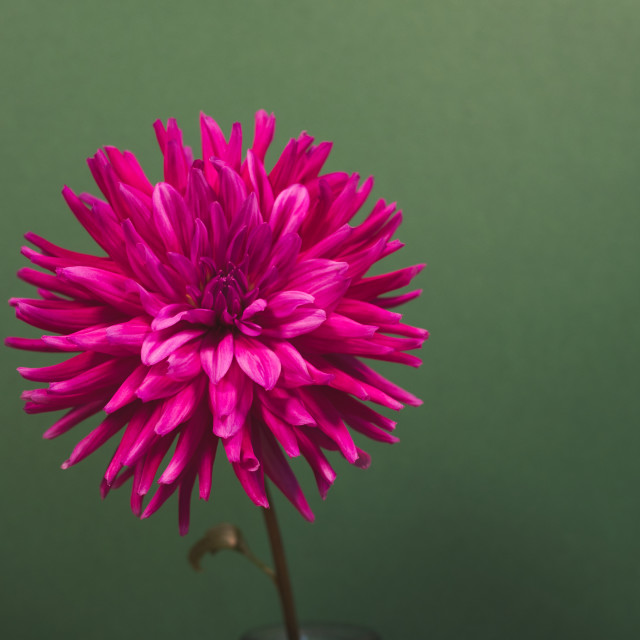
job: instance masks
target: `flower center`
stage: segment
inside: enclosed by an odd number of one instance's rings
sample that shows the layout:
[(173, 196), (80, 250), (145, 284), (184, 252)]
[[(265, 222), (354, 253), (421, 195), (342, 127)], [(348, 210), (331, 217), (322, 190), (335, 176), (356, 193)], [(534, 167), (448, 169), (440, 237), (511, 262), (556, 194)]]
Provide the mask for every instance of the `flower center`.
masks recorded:
[(238, 320), (242, 317), (244, 310), (258, 297), (258, 290), (254, 288), (250, 292), (246, 274), (242, 268), (230, 262), (222, 268), (216, 268), (211, 261), (203, 261), (201, 287), (187, 286), (187, 299), (190, 305), (200, 310), (205, 310), (211, 327), (236, 325)]

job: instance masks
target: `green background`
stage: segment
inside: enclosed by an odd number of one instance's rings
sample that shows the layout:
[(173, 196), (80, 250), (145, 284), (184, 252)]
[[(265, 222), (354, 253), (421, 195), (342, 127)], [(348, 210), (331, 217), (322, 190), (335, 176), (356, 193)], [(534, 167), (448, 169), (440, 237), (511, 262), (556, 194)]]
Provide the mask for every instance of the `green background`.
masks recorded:
[[(405, 310), (409, 321), (431, 329), (421, 370), (388, 369), (394, 378), (425, 399), (425, 406), (402, 413), (395, 447), (368, 445), (375, 462), (365, 473), (337, 460), (338, 480), (324, 503), (313, 495), (316, 523), (306, 524), (284, 500), (277, 500), (302, 619), (367, 623), (386, 639), (613, 639), (640, 638), (640, 567), (638, 366), (640, 143), (639, 3), (635, 0), (216, 1), (176, 2), (5, 0), (0, 5), (0, 139), (2, 296), (26, 295), (28, 288), (15, 279), (22, 233), (31, 230), (72, 249), (92, 246), (58, 195), (62, 186), (96, 191), (83, 160), (105, 143), (133, 150), (156, 181), (162, 167), (151, 124), (155, 118), (177, 117), (189, 143), (198, 148), (198, 110), (214, 116), (226, 130), (238, 119), (251, 131), (253, 112), (264, 107), (278, 116), (276, 148), (303, 129), (335, 143), (329, 168), (376, 175), (375, 196), (397, 201), (406, 214), (399, 236), (408, 246), (388, 266), (428, 262), (418, 281), (425, 295)], [(269, 554), (259, 512), (244, 496), (223, 458), (218, 459), (211, 502), (194, 504), (191, 534), (180, 539), (173, 500), (150, 520), (140, 522), (129, 513), (126, 489), (100, 501), (97, 487), (110, 447), (65, 473), (58, 468), (88, 426), (48, 443), (40, 438), (52, 418), (22, 414), (16, 366), (52, 362), (47, 356), (3, 350), (4, 416), (1, 432), (1, 619), (7, 638), (234, 639), (245, 629), (279, 619), (277, 599), (267, 579), (235, 553), (205, 558), (205, 573), (195, 574), (184, 561), (188, 548), (209, 526), (225, 519), (239, 524), (259, 556)], [(7, 308), (2, 315), (3, 334), (30, 335)], [(312, 496), (312, 483), (304, 465), (294, 465)]]

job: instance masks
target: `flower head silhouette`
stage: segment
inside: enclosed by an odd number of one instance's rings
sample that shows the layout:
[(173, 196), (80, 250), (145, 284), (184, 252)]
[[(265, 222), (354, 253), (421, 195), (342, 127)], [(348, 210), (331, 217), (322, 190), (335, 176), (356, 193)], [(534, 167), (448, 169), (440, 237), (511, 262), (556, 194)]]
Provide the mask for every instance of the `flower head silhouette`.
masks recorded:
[(369, 401), (395, 410), (421, 402), (371, 369), (361, 358), (419, 365), (420, 359), (405, 352), (421, 347), (428, 332), (405, 324), (392, 309), (420, 294), (385, 295), (410, 283), (423, 264), (380, 275), (366, 276), (372, 264), (404, 246), (392, 238), (402, 219), (394, 204), (379, 200), (361, 225), (348, 224), (370, 194), (374, 180), (339, 172), (319, 174), (332, 146), (327, 141), (316, 145), (306, 132), (289, 141), (269, 174), (263, 161), (274, 134), (275, 118), (262, 110), (256, 114), (254, 139), (243, 160), (241, 126), (234, 123), (228, 141), (213, 118), (201, 115), (202, 159), (194, 160), (174, 119), (154, 125), (164, 160), (164, 182), (151, 184), (132, 153), (107, 146), (87, 161), (104, 199), (64, 188), (63, 195), (72, 212), (106, 255), (98, 256), (66, 250), (30, 232), (25, 237), (37, 249), (23, 248), (23, 254), (38, 268), (20, 268), (19, 277), (38, 288), (39, 299), (12, 298), (18, 318), (51, 334), (36, 339), (9, 337), (6, 344), (17, 348), (66, 354), (64, 362), (43, 368), (18, 368), (23, 377), (49, 386), (23, 392), (26, 413), (68, 410), (44, 434), (45, 439), (59, 436), (94, 414), (105, 412), (107, 417), (75, 446), (63, 469), (76, 464), (122, 432), (101, 484), (102, 497), (132, 477), (131, 509), (145, 519), (179, 490), (179, 528), (187, 532), (192, 489), (197, 481), (200, 499), (210, 497), (213, 461), (220, 445), (250, 499), (267, 508), (264, 480), (268, 476), (307, 520), (314, 517), (285, 456), (306, 458), (324, 498), (336, 475), (323, 451), (336, 450), (352, 464), (367, 468), (371, 458), (354, 443), (351, 430), (382, 442), (394, 443), (393, 422), (364, 403)]

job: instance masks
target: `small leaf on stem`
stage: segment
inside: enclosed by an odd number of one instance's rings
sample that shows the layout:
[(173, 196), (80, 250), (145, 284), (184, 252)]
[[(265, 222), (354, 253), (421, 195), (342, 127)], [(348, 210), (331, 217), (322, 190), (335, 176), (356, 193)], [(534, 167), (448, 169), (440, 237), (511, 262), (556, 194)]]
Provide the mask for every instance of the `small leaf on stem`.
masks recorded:
[(198, 571), (202, 571), (201, 560), (205, 553), (209, 553), (214, 554), (222, 550), (230, 550), (239, 552), (247, 558), (273, 580), (276, 580), (275, 572), (255, 556), (246, 542), (242, 533), (238, 527), (230, 523), (220, 523), (207, 531), (204, 536), (191, 547), (188, 557), (190, 563), (194, 570)]

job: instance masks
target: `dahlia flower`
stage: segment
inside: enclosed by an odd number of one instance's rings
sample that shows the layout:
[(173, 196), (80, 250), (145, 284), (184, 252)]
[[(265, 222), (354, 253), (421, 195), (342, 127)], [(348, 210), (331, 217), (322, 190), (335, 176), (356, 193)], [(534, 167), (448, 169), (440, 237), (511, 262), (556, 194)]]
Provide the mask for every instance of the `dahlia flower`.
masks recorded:
[(220, 445), (250, 500), (266, 508), (265, 475), (309, 521), (314, 517), (286, 457), (304, 456), (312, 471), (323, 499), (336, 477), (324, 451), (337, 451), (350, 463), (366, 469), (371, 457), (354, 443), (353, 431), (386, 444), (398, 440), (390, 433), (396, 424), (364, 402), (396, 410), (421, 401), (371, 369), (362, 358), (419, 366), (421, 360), (406, 352), (421, 347), (428, 332), (402, 323), (400, 314), (390, 310), (418, 296), (420, 291), (385, 295), (409, 284), (423, 264), (380, 275), (366, 276), (372, 264), (404, 246), (392, 238), (402, 219), (395, 205), (379, 200), (361, 225), (348, 224), (370, 194), (374, 180), (339, 172), (319, 174), (332, 146), (328, 141), (315, 145), (307, 132), (289, 141), (271, 171), (265, 170), (264, 157), (274, 135), (275, 118), (262, 110), (256, 114), (254, 139), (243, 160), (241, 125), (234, 123), (228, 141), (213, 118), (201, 115), (202, 159), (194, 159), (174, 119), (153, 124), (164, 159), (164, 181), (152, 185), (133, 154), (107, 145), (87, 162), (104, 199), (64, 187), (62, 194), (71, 211), (105, 254), (91, 255), (62, 248), (30, 232), (25, 237), (36, 249), (24, 247), (21, 252), (38, 268), (20, 268), (18, 277), (37, 288), (39, 297), (11, 299), (17, 318), (52, 334), (36, 338), (7, 338), (9, 347), (65, 354), (66, 360), (43, 368), (18, 368), (23, 377), (49, 386), (23, 392), (26, 413), (68, 410), (44, 434), (45, 439), (60, 436), (94, 414), (104, 414), (98, 426), (80, 440), (61, 468), (71, 467), (122, 433), (101, 483), (102, 497), (132, 478), (131, 507), (136, 516), (149, 517), (178, 489), (179, 532), (187, 532), (192, 490), (197, 480), (200, 499), (210, 497), (214, 459)]

